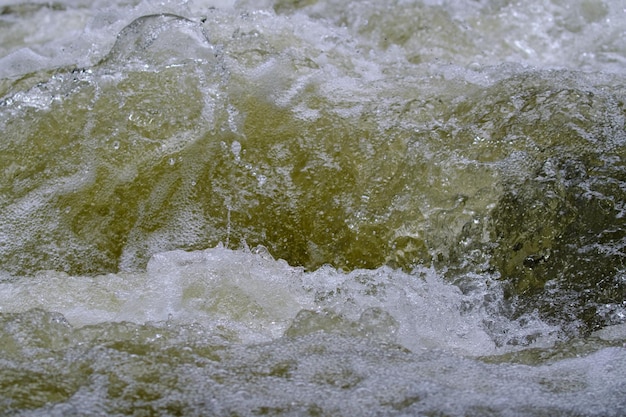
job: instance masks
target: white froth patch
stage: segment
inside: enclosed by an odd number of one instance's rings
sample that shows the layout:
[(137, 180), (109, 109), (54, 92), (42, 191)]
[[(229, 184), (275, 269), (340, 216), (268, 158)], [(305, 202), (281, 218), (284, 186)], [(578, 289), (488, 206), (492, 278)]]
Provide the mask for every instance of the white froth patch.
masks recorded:
[[(280, 337), (289, 329), (296, 333), (311, 330), (293, 328), (295, 317), (305, 311), (321, 315), (314, 327), (320, 331), (339, 332), (344, 328), (320, 317), (330, 314), (346, 326), (384, 326), (373, 331), (410, 349), (437, 348), (467, 355), (486, 355), (494, 352), (494, 343), (482, 329), (481, 314), (462, 312), (464, 297), (457, 287), (445, 283), (435, 271), (424, 269), (415, 274), (408, 274), (385, 267), (374, 270), (357, 270), (346, 274), (328, 266), (311, 273), (272, 258), (263, 248), (236, 251), (218, 247), (209, 250), (191, 252), (177, 251), (159, 253), (150, 260), (146, 273), (112, 274), (95, 277), (72, 276), (54, 272), (0, 282), (0, 312), (22, 312), (36, 307), (62, 313), (73, 326), (81, 326), (109, 321), (198, 323), (208, 328), (218, 326), (230, 328), (246, 343), (269, 341)], [(384, 328), (390, 323), (397, 323), (397, 327)], [(369, 334), (367, 329), (357, 330), (362, 334)]]
[[(594, 336), (607, 341), (622, 340), (626, 340), (626, 323), (622, 323), (624, 324), (619, 324), (611, 326), (608, 326), (593, 333), (593, 337)], [(626, 344), (623, 346), (626, 347)]]

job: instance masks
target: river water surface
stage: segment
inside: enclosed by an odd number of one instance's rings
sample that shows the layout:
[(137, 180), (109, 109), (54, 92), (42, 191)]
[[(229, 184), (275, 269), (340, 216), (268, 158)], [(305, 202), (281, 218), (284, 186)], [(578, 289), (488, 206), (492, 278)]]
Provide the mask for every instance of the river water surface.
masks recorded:
[(0, 415), (7, 416), (253, 416), (624, 416), (626, 412), (626, 10), (621, 0), (461, 0), (352, 1), (348, 0), (136, 1), (61, 0), (53, 2), (0, 1)]

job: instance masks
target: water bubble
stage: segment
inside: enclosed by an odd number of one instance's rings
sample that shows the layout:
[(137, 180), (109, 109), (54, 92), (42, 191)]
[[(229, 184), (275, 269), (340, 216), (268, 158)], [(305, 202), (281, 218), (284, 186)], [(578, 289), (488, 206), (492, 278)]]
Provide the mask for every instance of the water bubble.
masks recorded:
[(235, 157), (235, 160), (239, 161), (240, 157), (241, 149), (242, 149), (241, 144), (237, 141), (235, 139), (231, 145), (231, 151)]

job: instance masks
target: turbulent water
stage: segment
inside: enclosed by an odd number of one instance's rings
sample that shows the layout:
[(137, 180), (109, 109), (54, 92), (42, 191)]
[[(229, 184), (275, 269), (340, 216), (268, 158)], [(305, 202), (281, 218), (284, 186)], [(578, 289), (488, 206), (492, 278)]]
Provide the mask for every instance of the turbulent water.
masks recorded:
[(622, 1), (566, 0), (428, 0), (98, 1), (69, 0), (53, 2), (0, 1), (0, 416), (130, 415), (215, 416), (281, 415), (336, 416), (624, 416), (626, 409), (626, 10)]

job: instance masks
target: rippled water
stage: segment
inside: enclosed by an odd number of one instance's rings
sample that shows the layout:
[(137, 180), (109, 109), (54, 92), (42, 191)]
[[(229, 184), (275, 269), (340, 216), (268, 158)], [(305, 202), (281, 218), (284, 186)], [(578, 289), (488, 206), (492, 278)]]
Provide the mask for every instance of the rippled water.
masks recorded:
[(626, 413), (626, 203), (626, 82), (626, 11), (620, 1), (346, 1), (196, 1), (0, 3), (0, 414), (15, 415), (281, 415), (618, 416)]

